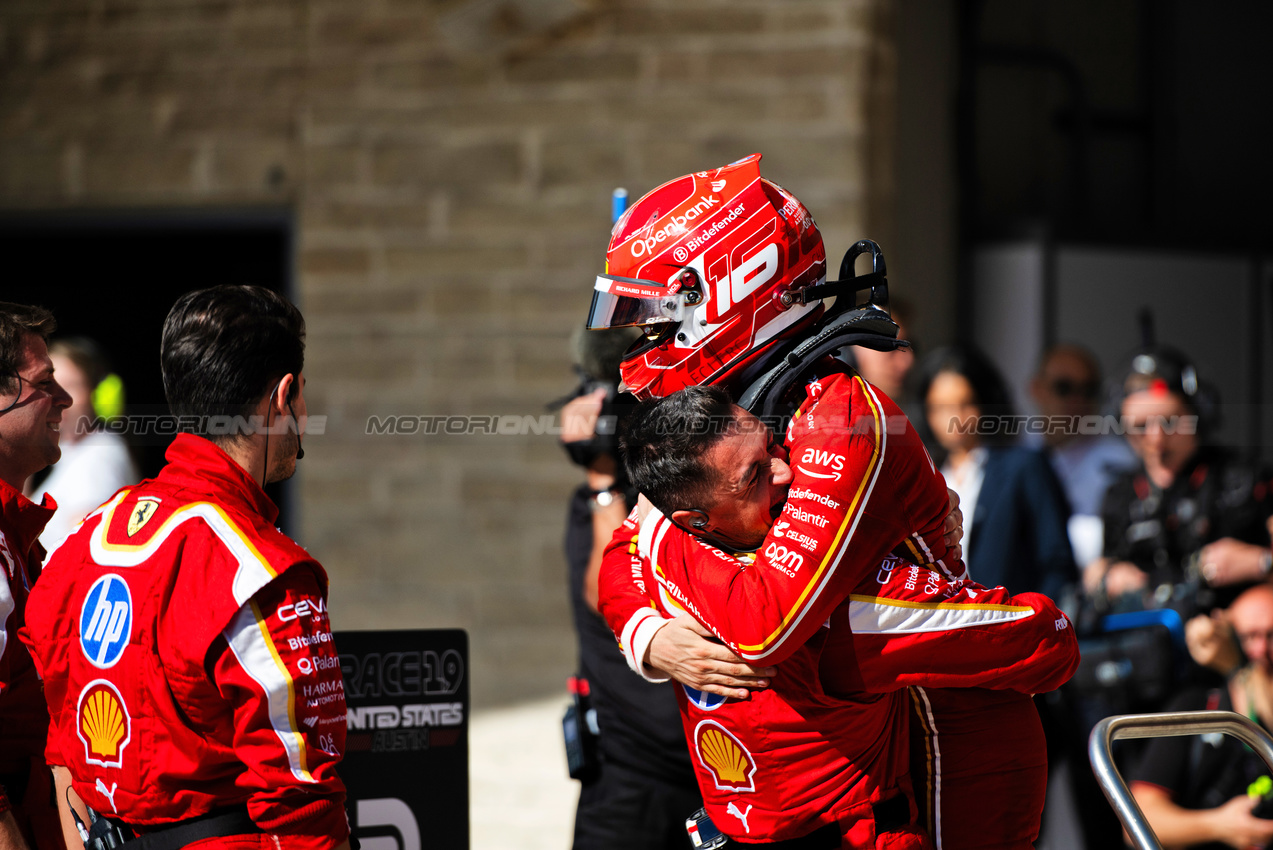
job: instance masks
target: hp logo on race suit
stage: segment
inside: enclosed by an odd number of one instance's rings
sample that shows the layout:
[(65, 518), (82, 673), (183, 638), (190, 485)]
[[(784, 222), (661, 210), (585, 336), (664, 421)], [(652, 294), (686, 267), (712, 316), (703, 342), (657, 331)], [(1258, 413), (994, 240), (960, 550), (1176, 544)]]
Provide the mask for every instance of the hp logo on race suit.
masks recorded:
[(86, 658), (93, 666), (104, 669), (114, 666), (119, 660), (128, 643), (130, 633), (133, 607), (129, 588), (124, 579), (116, 574), (107, 574), (95, 581), (86, 595), (80, 618), (80, 641), (82, 650)]

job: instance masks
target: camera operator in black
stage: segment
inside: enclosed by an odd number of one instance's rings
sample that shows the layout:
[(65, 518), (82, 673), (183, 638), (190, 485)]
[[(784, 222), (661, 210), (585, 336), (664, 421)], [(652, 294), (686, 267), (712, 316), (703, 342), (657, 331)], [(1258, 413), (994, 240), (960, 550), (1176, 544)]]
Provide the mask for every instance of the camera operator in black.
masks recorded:
[[(1104, 495), (1101, 513), (1104, 529), (1103, 556), (1085, 567), (1083, 579), (1085, 595), (1078, 620), (1084, 661), (1067, 691), (1075, 741), (1085, 742), (1095, 721), (1110, 714), (1164, 710), (1164, 701), (1183, 687), (1194, 697), (1224, 680), (1183, 657), (1163, 625), (1105, 634), (1101, 625), (1106, 614), (1173, 607), (1185, 620), (1231, 602), (1242, 589), (1267, 578), (1271, 561), (1269, 520), (1273, 507), (1268, 478), (1227, 450), (1208, 443), (1209, 431), (1217, 425), (1216, 394), (1200, 381), (1191, 362), (1176, 350), (1150, 344), (1132, 357), (1122, 383), (1119, 409), (1128, 442), (1139, 459), (1136, 468), (1115, 477)], [(1075, 792), (1095, 826), (1085, 831), (1089, 848), (1122, 847), (1116, 824), (1089, 772), (1074, 771)], [(1138, 741), (1123, 745), (1120, 764), (1135, 763), (1144, 747)], [(1108, 668), (1127, 671), (1111, 682), (1100, 674)], [(1073, 756), (1085, 760), (1081, 746)]]
[[(1273, 838), (1273, 816), (1268, 795), (1273, 785), (1262, 759), (1233, 737), (1218, 735), (1162, 737), (1151, 740), (1138, 766), (1130, 772), (1131, 791), (1163, 845), (1206, 848), (1266, 846)], [(1273, 587), (1259, 584), (1241, 594), (1227, 612), (1217, 612), (1230, 626), (1250, 663), (1241, 664), (1235, 646), (1221, 656), (1200, 654), (1191, 646), (1195, 661), (1225, 673), (1239, 665), (1223, 687), (1189, 689), (1178, 695), (1167, 707), (1167, 711), (1227, 710), (1240, 712), (1268, 730), (1273, 724)]]
[(1128, 426), (1128, 440), (1141, 462), (1139, 468), (1116, 478), (1103, 502), (1104, 556), (1085, 570), (1084, 582), (1089, 595), (1107, 612), (1145, 608), (1176, 608), (1184, 617), (1229, 603), (1243, 588), (1268, 579), (1273, 560), (1270, 543), (1273, 496), (1269, 475), (1240, 460), (1230, 451), (1206, 442), (1215, 418), (1215, 395), (1200, 382), (1192, 364), (1180, 352), (1157, 346), (1135, 355), (1123, 386), (1122, 415)]
[(597, 611), (597, 575), (603, 549), (636, 501), (618, 452), (617, 427), (636, 400), (617, 392), (620, 359), (635, 335), (629, 328), (576, 334), (575, 357), (582, 384), (563, 410), (563, 446), (576, 464), (585, 467), (587, 479), (571, 498), (565, 543), (572, 608), (579, 645), (579, 679), (584, 679), (599, 731), (595, 762), (584, 772), (574, 827), (573, 850), (659, 850), (690, 845), (685, 832), (685, 817), (703, 806), (682, 727), (673, 682), (653, 684), (632, 673), (607, 624)]

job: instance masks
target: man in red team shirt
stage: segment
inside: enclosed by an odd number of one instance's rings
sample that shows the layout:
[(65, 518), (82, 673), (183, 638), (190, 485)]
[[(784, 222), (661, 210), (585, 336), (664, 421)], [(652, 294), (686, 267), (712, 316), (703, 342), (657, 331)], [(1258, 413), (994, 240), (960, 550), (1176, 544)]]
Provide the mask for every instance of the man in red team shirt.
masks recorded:
[[(742, 840), (786, 840), (834, 820), (844, 846), (872, 846), (871, 822), (880, 818), (880, 804), (906, 791), (906, 687), (910, 685), (924, 731), (940, 721), (942, 736), (928, 735), (924, 752), (944, 749), (945, 770), (933, 774), (956, 786), (943, 798), (939, 788), (924, 788), (928, 806), (956, 823), (929, 822), (928, 831), (947, 846), (1028, 846), (1035, 836), (1046, 769), (1038, 721), (1028, 694), (1057, 687), (1071, 675), (1079, 657), (1070, 624), (1049, 599), (1037, 594), (1013, 595), (948, 577), (890, 552), (782, 661), (771, 687), (744, 701), (711, 700), (687, 691), (681, 707), (709, 810), (718, 826)], [(792, 476), (785, 449), (756, 418), (731, 403), (722, 388), (691, 388), (637, 408), (624, 441), (632, 479), (656, 506), (637, 527), (633, 522), (612, 543), (606, 559), (627, 563), (628, 583), (603, 582), (602, 608), (617, 631), (687, 611), (709, 626), (762, 621), (745, 585), (762, 567), (750, 556), (731, 555), (680, 528), (700, 524), (733, 552), (755, 548), (774, 524), (786, 542), (801, 540), (787, 517), (806, 511), (783, 502)], [(707, 731), (727, 741), (756, 773), (747, 786), (720, 783), (719, 757), (704, 743)], [(803, 560), (773, 553), (791, 580), (807, 568)], [(974, 725), (971, 736), (943, 726), (957, 719)], [(1004, 737), (1012, 746), (1001, 749), (985, 741), (986, 732)], [(656, 611), (631, 601), (632, 590), (656, 603)]]
[[(870, 681), (856, 670), (867, 655), (849, 626), (871, 622), (854, 616), (854, 598), (890, 555), (926, 570), (914, 577), (933, 597), (967, 578), (962, 562), (948, 553), (940, 532), (947, 509), (946, 488), (912, 429), (897, 407), (828, 354), (849, 343), (889, 348), (895, 328), (880, 305), (887, 303), (883, 262), (872, 243), (859, 243), (841, 266), (841, 281), (825, 284), (825, 256), (812, 219), (796, 199), (759, 177), (755, 156), (723, 168), (688, 176), (652, 191), (617, 223), (594, 297), (591, 326), (642, 325), (647, 338), (629, 351), (622, 372), (629, 390), (643, 398), (663, 396), (694, 383), (731, 386), (744, 408), (767, 415), (795, 412), (789, 431), (791, 494), (762, 505), (740, 538), (712, 503), (679, 505), (658, 544), (643, 554), (666, 558), (669, 539), (677, 557), (663, 562), (664, 572), (684, 568), (681, 603), (744, 659), (757, 665), (784, 662), (816, 641), (820, 658), (816, 686), (833, 695), (850, 697)], [(1038, 717), (1023, 695), (973, 690), (915, 690), (913, 698), (931, 830), (939, 846), (1027, 846), (1037, 830), (1046, 766)], [(647, 660), (646, 649), (666, 635), (665, 621), (644, 599), (643, 567), (625, 540), (617, 540), (603, 569), (603, 607), (635, 668)], [(967, 788), (964, 778), (993, 776), (997, 767), (1007, 771), (988, 792), (999, 818), (949, 793)], [(951, 644), (949, 658), (963, 658), (964, 682), (926, 682), (975, 685), (985, 658)], [(743, 570), (734, 559), (689, 539), (688, 532), (733, 551), (756, 549), (755, 562)], [(876, 268), (864, 278), (853, 278), (853, 258), (869, 248)], [(1047, 624), (1075, 649), (1066, 619), (1058, 613)], [(892, 687), (910, 684), (913, 671), (902, 666)], [(856, 308), (855, 291), (870, 287), (872, 300)], [(886, 617), (880, 633), (907, 628)], [(821, 299), (835, 294), (836, 306), (824, 312)], [(899, 605), (884, 611), (895, 620)]]
[(71, 405), (71, 398), (57, 382), (45, 342), (56, 326), (53, 315), (43, 308), (0, 302), (0, 850), (19, 850), (33, 844), (48, 849), (62, 846), (56, 811), (50, 803), (50, 778), (42, 756), (49, 722), (38, 678), (28, 651), (17, 638), (25, 619), (28, 595), (40, 573), (44, 552), (37, 538), (57, 507), (48, 496), (40, 506), (23, 497), (21, 490), (27, 478), (60, 458), (59, 431), (63, 411)]
[(158, 477), (121, 491), (99, 509), (56, 551), (31, 597), (24, 639), (42, 673), (51, 719), (46, 758), (55, 768), (68, 843), (78, 840), (65, 805), (65, 788), (128, 835), (153, 835), (168, 846), (341, 850), (349, 846), (344, 787), (336, 772), (345, 742), (346, 712), (340, 669), (327, 614), (327, 576), (317, 561), (275, 527), (278, 511), (262, 488), (294, 474), (304, 424), (304, 322), (297, 308), (277, 294), (259, 287), (225, 286), (184, 294), (164, 323), (161, 354), (166, 396), (181, 427)]

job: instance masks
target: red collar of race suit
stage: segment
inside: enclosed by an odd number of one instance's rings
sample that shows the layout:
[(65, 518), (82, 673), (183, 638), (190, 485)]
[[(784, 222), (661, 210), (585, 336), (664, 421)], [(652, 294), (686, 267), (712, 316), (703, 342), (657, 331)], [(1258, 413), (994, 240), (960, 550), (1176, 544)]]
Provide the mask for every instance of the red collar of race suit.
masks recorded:
[(25, 557), (35, 544), (38, 537), (55, 512), (57, 505), (53, 498), (46, 493), (41, 504), (36, 504), (4, 481), (0, 481), (0, 529), (9, 539), (10, 544)]
[(215, 496), (218, 501), (233, 506), (237, 505), (243, 511), (259, 515), (272, 524), (276, 522), (279, 510), (257, 481), (223, 450), (205, 438), (190, 434), (178, 434), (165, 453), (167, 464), (155, 480), (159, 483), (182, 487)]

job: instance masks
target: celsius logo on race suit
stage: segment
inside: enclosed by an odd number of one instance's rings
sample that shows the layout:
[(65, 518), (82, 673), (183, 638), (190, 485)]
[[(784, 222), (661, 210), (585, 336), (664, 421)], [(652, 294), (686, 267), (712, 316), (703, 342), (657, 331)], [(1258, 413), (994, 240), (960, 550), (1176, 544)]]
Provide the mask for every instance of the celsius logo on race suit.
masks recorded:
[(132, 604), (130, 591), (124, 579), (116, 574), (106, 574), (93, 583), (85, 598), (80, 618), (80, 644), (85, 657), (94, 666), (104, 670), (114, 666), (119, 660), (128, 643), (131, 628)]

